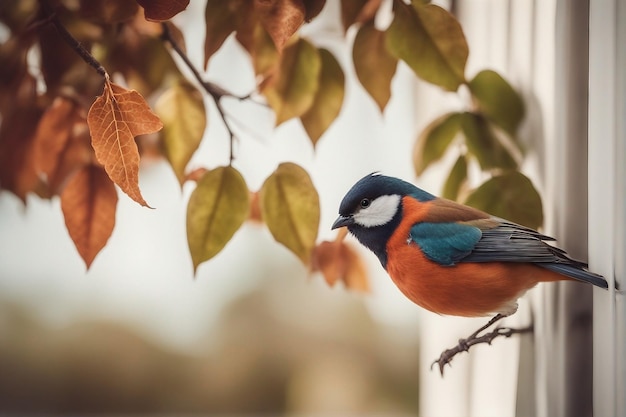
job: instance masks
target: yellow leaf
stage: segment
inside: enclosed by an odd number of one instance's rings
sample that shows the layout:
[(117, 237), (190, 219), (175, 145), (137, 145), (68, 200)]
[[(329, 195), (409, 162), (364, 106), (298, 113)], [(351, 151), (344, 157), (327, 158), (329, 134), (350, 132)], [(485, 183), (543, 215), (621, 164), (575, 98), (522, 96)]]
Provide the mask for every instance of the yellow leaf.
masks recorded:
[(319, 84), (319, 76), (321, 68), (321, 59), (317, 49), (304, 39), (300, 39), (284, 49), (279, 67), (271, 82), (265, 85), (262, 92), (266, 97), (269, 104), (276, 114), (276, 126), (289, 119), (301, 116), (312, 106)]
[(320, 76), (319, 87), (312, 105), (310, 109), (301, 116), (301, 121), (306, 131), (314, 145), (337, 117), (339, 114), (343, 103), (344, 95), (344, 83), (345, 79), (343, 71), (334, 56), (328, 51), (324, 49), (319, 49), (322, 65)]
[(61, 207), (68, 232), (88, 269), (95, 257), (106, 244), (114, 228), (116, 208), (118, 199), (115, 187), (102, 168), (94, 165), (88, 165), (76, 173), (70, 180), (61, 195)]
[(143, 206), (148, 206), (141, 194), (138, 183), (139, 157), (138, 149), (134, 139), (135, 136), (156, 132), (162, 128), (162, 124), (139, 93), (133, 90), (127, 90), (106, 80), (103, 94), (96, 99), (89, 111), (87, 120), (97, 160), (103, 165), (110, 178), (130, 197)]
[(356, 73), (360, 82), (377, 104), (382, 112), (389, 101), (391, 94), (391, 83), (392, 79), (395, 74), (397, 65), (397, 59), (390, 54), (385, 45), (385, 33), (376, 29), (372, 21), (360, 27), (354, 41), (353, 50), (353, 60)]
[(221, 251), (247, 218), (249, 211), (249, 192), (244, 179), (235, 168), (228, 166), (207, 171), (199, 181), (189, 200), (187, 211), (187, 238), (195, 273), (200, 263), (210, 259)]
[(314, 247), (318, 232), (320, 215), (319, 196), (307, 172), (298, 165), (291, 163), (282, 163), (274, 173), (267, 178), (259, 192), (262, 217), (276, 241), (284, 245), (296, 255), (303, 263), (308, 264)]
[(402, 0), (394, 0), (394, 18), (387, 31), (387, 47), (392, 54), (406, 62), (418, 76), (426, 81), (440, 86), (449, 91), (456, 91), (460, 84), (465, 82), (464, 72), (469, 50), (460, 24), (450, 13), (438, 6), (430, 4), (422, 4), (415, 2), (411, 5), (406, 5)]
[(206, 114), (202, 94), (188, 81), (182, 79), (161, 95), (155, 106), (156, 112), (165, 125), (162, 133), (164, 153), (171, 165), (181, 185), (185, 182), (185, 169), (189, 161), (201, 142), (206, 126)]

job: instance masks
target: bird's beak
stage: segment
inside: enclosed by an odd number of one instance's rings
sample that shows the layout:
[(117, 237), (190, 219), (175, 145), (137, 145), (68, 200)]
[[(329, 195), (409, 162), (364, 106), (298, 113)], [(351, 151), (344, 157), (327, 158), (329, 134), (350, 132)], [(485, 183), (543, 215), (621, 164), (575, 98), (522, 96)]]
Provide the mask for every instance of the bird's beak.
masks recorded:
[(336, 229), (340, 227), (348, 226), (354, 224), (354, 220), (353, 216), (344, 216), (340, 215), (335, 221), (332, 226), (331, 229), (332, 230)]

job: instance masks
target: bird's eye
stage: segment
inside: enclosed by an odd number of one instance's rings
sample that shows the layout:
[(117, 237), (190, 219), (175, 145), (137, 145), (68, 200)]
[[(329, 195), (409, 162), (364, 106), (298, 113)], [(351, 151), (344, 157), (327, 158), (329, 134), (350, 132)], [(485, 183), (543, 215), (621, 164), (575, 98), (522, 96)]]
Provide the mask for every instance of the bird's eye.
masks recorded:
[(365, 198), (360, 201), (360, 207), (364, 209), (370, 206), (371, 202), (370, 199)]

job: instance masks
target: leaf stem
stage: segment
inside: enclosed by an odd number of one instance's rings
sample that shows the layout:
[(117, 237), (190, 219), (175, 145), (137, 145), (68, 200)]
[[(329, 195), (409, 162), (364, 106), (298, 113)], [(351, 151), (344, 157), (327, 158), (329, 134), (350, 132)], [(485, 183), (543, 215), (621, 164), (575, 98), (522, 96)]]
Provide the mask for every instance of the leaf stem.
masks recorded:
[(65, 27), (60, 21), (56, 12), (50, 5), (47, 0), (39, 0), (40, 6), (45, 18), (45, 22), (50, 23), (54, 26), (61, 37), (84, 61), (92, 67), (102, 76), (108, 79), (108, 74), (103, 66)]
[(220, 116), (229, 135), (230, 141), (230, 148), (229, 165), (232, 165), (234, 158), (234, 144), (236, 137), (231, 125), (227, 118), (227, 115), (220, 100), (224, 97), (232, 97), (241, 100), (246, 100), (250, 96), (238, 96), (218, 85), (209, 81), (204, 80), (202, 76), (185, 52), (176, 42), (172, 36), (167, 23), (162, 22), (162, 38), (169, 43), (177, 54), (193, 74), (196, 79), (213, 100)]

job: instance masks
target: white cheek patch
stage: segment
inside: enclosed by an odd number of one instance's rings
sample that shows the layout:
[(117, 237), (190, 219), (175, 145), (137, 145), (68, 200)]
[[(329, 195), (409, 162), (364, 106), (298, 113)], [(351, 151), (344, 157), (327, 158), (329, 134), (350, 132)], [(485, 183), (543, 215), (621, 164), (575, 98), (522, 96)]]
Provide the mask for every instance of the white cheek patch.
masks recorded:
[(384, 195), (377, 198), (372, 201), (369, 207), (359, 210), (353, 217), (356, 223), (364, 227), (372, 227), (381, 226), (388, 223), (394, 217), (398, 210), (401, 198), (400, 195), (393, 194), (395, 195)]

